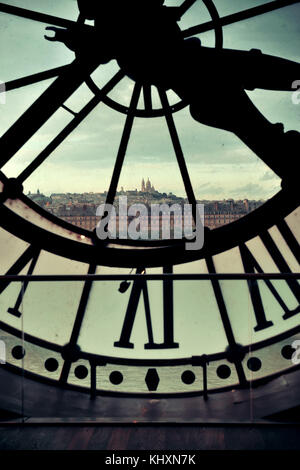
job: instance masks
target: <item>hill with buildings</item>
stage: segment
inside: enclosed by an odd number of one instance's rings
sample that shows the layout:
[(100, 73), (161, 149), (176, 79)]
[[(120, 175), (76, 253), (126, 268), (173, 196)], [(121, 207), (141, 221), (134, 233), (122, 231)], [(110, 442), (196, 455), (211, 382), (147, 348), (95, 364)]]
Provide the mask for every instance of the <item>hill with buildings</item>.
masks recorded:
[[(90, 230), (94, 229), (99, 219), (96, 215), (96, 211), (98, 206), (105, 203), (107, 195), (107, 191), (100, 193), (89, 192), (81, 193), (53, 193), (48, 197), (41, 193), (39, 188), (36, 193), (29, 192), (27, 196), (33, 201), (54, 215), (77, 226)], [(226, 199), (228, 200), (196, 200), (200, 204), (204, 204), (205, 218), (205, 225), (212, 228), (227, 224), (240, 218), (251, 212), (264, 203), (261, 199), (260, 201), (246, 199), (240, 200)], [(143, 204), (150, 210), (151, 204), (178, 204), (181, 206), (188, 203), (187, 199), (177, 196), (171, 192), (167, 193), (157, 191), (148, 177), (147, 181), (143, 178), (141, 183), (140, 190), (126, 190), (122, 187), (117, 193), (114, 205), (118, 215), (118, 199), (120, 196), (127, 197), (128, 206), (135, 204)]]

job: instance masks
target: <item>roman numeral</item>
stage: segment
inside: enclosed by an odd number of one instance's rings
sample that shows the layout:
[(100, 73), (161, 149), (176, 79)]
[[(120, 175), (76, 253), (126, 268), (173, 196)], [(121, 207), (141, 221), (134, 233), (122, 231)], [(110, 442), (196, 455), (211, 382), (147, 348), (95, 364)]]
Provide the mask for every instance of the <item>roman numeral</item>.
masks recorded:
[[(147, 282), (141, 275), (141, 278), (134, 281), (129, 300), (121, 333), (119, 341), (114, 343), (114, 347), (129, 348), (134, 348), (134, 344), (130, 342), (132, 332), (137, 310), (141, 295), (143, 294), (148, 339), (148, 343), (145, 345), (145, 349), (165, 349), (178, 348), (179, 344), (174, 342), (174, 319), (173, 296), (173, 281), (168, 279), (163, 281), (163, 301), (164, 309), (163, 313), (164, 327), (164, 343), (158, 343), (154, 342), (149, 298)], [(172, 268), (169, 267), (164, 268), (164, 273), (172, 273)], [(137, 274), (141, 274), (144, 270), (142, 269), (137, 270)]]
[[(257, 324), (254, 328), (255, 331), (259, 331), (273, 326), (273, 322), (266, 319), (266, 317), (260, 292), (258, 283), (256, 279), (251, 279), (247, 281), (252, 303), (254, 311), (256, 318)], [(245, 272), (246, 273), (262, 273), (263, 271), (258, 263), (248, 248), (244, 244), (240, 246), (240, 252)], [(281, 305), (287, 308), (271, 282), (267, 280), (266, 283), (268, 287), (272, 293)]]
[[(164, 279), (163, 284), (163, 298), (164, 320), (164, 342), (165, 348), (179, 348), (179, 344), (174, 342), (174, 304), (173, 279)], [(168, 266), (163, 268), (163, 274), (172, 274), (173, 270), (172, 266)]]
[[(40, 254), (40, 250), (31, 246), (18, 258), (18, 259), (10, 269), (6, 272), (5, 276), (17, 275), (24, 269), (27, 264), (31, 261), (27, 274), (31, 276), (34, 270)], [(28, 281), (23, 283), (21, 288), (14, 307), (8, 309), (8, 313), (9, 313), (19, 318), (21, 317), (21, 313), (19, 310), (21, 304), (28, 286)], [(11, 282), (10, 280), (1, 280), (0, 285), (0, 295), (4, 292)]]
[[(290, 273), (292, 272), (282, 254), (272, 238), (268, 232), (261, 235), (261, 239), (279, 270), (281, 274), (282, 273)], [(291, 291), (299, 304), (298, 307), (293, 310), (285, 310), (284, 308), (285, 313), (282, 319), (287, 319), (299, 313), (300, 311), (300, 287), (298, 281), (294, 279), (287, 279), (286, 281)]]
[[(14, 307), (12, 308), (8, 308), (8, 313), (9, 313), (19, 318), (23, 315), (22, 314), (19, 310), (23, 300), (26, 291), (29, 283), (29, 281), (25, 281), (22, 286), (20, 290), (19, 294)], [(32, 275), (32, 274), (34, 270), (40, 254), (40, 249), (33, 257), (27, 273), (27, 275)]]
[[(257, 324), (254, 329), (256, 332), (270, 327), (273, 325), (273, 321), (267, 320), (258, 282), (254, 278), (247, 281)], [(292, 273), (285, 259), (268, 232), (261, 235), (261, 239), (276, 265), (281, 273)], [(242, 244), (239, 248), (245, 272), (248, 273), (262, 273), (264, 272), (257, 260), (246, 245)], [(300, 305), (294, 309), (290, 310), (270, 280), (264, 280), (264, 281), (269, 290), (284, 311), (283, 319), (287, 319), (295, 315), (300, 312)], [(300, 286), (296, 280), (287, 279), (286, 281), (291, 291), (300, 304)], [(294, 250), (296, 247), (295, 240), (291, 233), (288, 232), (288, 227), (284, 225), (280, 233), (284, 233), (288, 234), (290, 243), (289, 247), (292, 243)]]

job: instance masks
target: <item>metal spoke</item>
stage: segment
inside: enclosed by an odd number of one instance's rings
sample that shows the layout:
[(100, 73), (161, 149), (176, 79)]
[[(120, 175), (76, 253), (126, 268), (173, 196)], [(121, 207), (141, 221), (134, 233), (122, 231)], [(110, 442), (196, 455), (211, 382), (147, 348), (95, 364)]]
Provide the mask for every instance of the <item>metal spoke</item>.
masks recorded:
[(185, 0), (178, 8), (180, 16), (181, 17), (195, 4), (197, 0)]
[(141, 91), (142, 86), (140, 83), (136, 83), (134, 88), (128, 113), (121, 140), (116, 161), (110, 186), (107, 196), (106, 200), (106, 204), (112, 205), (114, 201), (117, 190), (118, 184), (124, 161), (129, 141), (134, 119)]
[(67, 99), (80, 87), (87, 77), (100, 65), (94, 61), (88, 62), (83, 62), (76, 60), (70, 66), (61, 73), (58, 77), (47, 89), (25, 112), (0, 139), (0, 147), (1, 151), (0, 162), (0, 168), (6, 164), (15, 154), (48, 120)]
[(158, 90), (164, 112), (170, 135), (173, 145), (177, 160), (180, 170), (184, 184), (188, 200), (192, 207), (193, 216), (196, 224), (196, 204), (197, 204), (195, 196), (189, 175), (185, 160), (181, 146), (176, 128), (166, 92), (159, 88)]
[[(73, 21), (51, 15), (46, 14), (27, 9), (5, 4), (6, 3), (0, 3), (0, 12), (1, 12), (28, 19), (65, 28), (73, 28), (77, 26), (77, 23)], [(91, 26), (85, 26), (85, 28), (91, 29)]]
[[(226, 16), (220, 19), (221, 26), (226, 26), (264, 14), (278, 9), (298, 3), (300, 0), (274, 0), (274, 1), (255, 7), (232, 14)], [(183, 37), (189, 37), (198, 34), (213, 30), (216, 26), (213, 21), (208, 21), (208, 22), (183, 30)]]
[(70, 66), (69, 64), (62, 66), (58, 67), (34, 74), (17, 79), (6, 82), (2, 84), (2, 92), (7, 92), (33, 84), (55, 77), (56, 77)]
[[(1, 280), (0, 285), (0, 293), (1, 295), (4, 291), (9, 285), (11, 281), (10, 281), (9, 277), (13, 275), (19, 275), (20, 272), (25, 268), (28, 263), (32, 261), (37, 254), (37, 250), (34, 246), (30, 245), (5, 274), (4, 279)], [(27, 282), (27, 280), (24, 281)]]
[(143, 87), (143, 93), (145, 110), (149, 112), (151, 112), (153, 108), (152, 107), (152, 97), (151, 88), (151, 84), (145, 84)]
[(77, 112), (74, 112), (72, 109), (65, 105), (60, 106), (66, 111), (74, 116), (78, 115), (77, 114)]
[[(19, 318), (23, 315), (22, 314), (20, 310), (24, 297), (25, 294), (29, 284), (29, 280), (28, 280), (23, 283), (21, 288), (17, 299), (15, 304), (13, 308), (8, 308), (7, 312)], [(36, 253), (33, 257), (29, 268), (27, 273), (27, 277), (32, 275), (38, 261), (41, 252), (39, 248), (38, 250), (37, 248)]]
[[(92, 279), (86, 279), (81, 296), (80, 302), (78, 308), (77, 314), (75, 320), (69, 343), (69, 346), (76, 346), (78, 341), (84, 317), (88, 303), (89, 298), (93, 283)], [(65, 383), (67, 382), (68, 377), (71, 367), (72, 361), (67, 359), (64, 363), (61, 373), (60, 382)], [(93, 264), (89, 266), (88, 275), (95, 274), (96, 270), (96, 266), (97, 265)]]
[(53, 140), (36, 158), (19, 176), (17, 179), (22, 183), (39, 167), (60, 144), (69, 136), (88, 115), (102, 100), (103, 96), (106, 96), (124, 77), (124, 73), (120, 71), (103, 87), (101, 91), (98, 90), (97, 94), (75, 117)]
[[(232, 328), (230, 320), (225, 302), (219, 280), (211, 278), (211, 281), (219, 311), (223, 325), (227, 340), (230, 347), (234, 350), (237, 345)], [(241, 386), (246, 384), (246, 378), (242, 363), (240, 359), (235, 359), (234, 363)], [(216, 271), (213, 258), (211, 257), (206, 258), (206, 263), (209, 274), (216, 274)]]

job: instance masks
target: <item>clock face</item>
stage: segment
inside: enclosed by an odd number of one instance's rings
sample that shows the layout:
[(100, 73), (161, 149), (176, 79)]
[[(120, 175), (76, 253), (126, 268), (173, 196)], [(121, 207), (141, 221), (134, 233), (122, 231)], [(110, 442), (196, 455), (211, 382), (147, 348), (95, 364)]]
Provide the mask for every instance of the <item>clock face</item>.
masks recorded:
[[(140, 60), (134, 46), (136, 34), (119, 43), (124, 26), (121, 20), (131, 21), (131, 10), (137, 11), (139, 2), (115, 2), (115, 7), (123, 8), (122, 15), (115, 15), (112, 6), (103, 7), (108, 21), (101, 24), (99, 14), (89, 2), (81, 3), (62, 1), (58, 7), (46, 0), (39, 2), (31, 0), (25, 10), (19, 1), (0, 5), (3, 34), (20, 60), (20, 65), (6, 50), (4, 86), (6, 102), (2, 104), (0, 171), (1, 278), (0, 289), (0, 328), (7, 350), (7, 368), (18, 373), (23, 366), (27, 374), (36, 379), (98, 393), (175, 395), (202, 394), (240, 386), (296, 367), (293, 343), (299, 335), (300, 291), (298, 279), (300, 253), (298, 196), (290, 160), (286, 156), (286, 167), (258, 158), (252, 150), (261, 146), (262, 138), (259, 133), (248, 148), (234, 133), (191, 119), (189, 92), (181, 93), (183, 83), (188, 87), (188, 80), (181, 76), (174, 52), (168, 54), (172, 43), (181, 50), (183, 38), (199, 38), (190, 43), (197, 53), (200, 47), (220, 54), (229, 49), (247, 50), (256, 49), (294, 61), (299, 59), (296, 44), (299, 38), (294, 20), (299, 12), (299, 1), (271, 3), (199, 0), (179, 2), (145, 2), (140, 24), (132, 23), (137, 29), (144, 54)], [(34, 185), (58, 188), (56, 192), (71, 193), (88, 192), (100, 184), (107, 203), (114, 204), (122, 185), (132, 189), (142, 179), (144, 170), (151, 172), (151, 180), (159, 185), (160, 192), (177, 193), (195, 209), (196, 202), (212, 199), (264, 199), (256, 210), (233, 222), (205, 232), (204, 246), (197, 250), (186, 250), (186, 240), (97, 240), (94, 232), (75, 226), (33, 202), (25, 193)], [(291, 100), (291, 92), (259, 90), (246, 91), (253, 103), (272, 121), (284, 121), (286, 130), (297, 130), (298, 108)], [(46, 33), (50, 41), (43, 38), (44, 25), (64, 29)], [(93, 46), (101, 39), (106, 46), (101, 51)], [(153, 54), (153, 42), (165, 46)], [(221, 108), (223, 94), (221, 74), (219, 95)], [(181, 79), (172, 87), (176, 72)], [(228, 121), (236, 111), (228, 109)], [(200, 108), (205, 95), (201, 89)], [(221, 73), (217, 61), (213, 66)], [(28, 280), (27, 275), (39, 276)]]

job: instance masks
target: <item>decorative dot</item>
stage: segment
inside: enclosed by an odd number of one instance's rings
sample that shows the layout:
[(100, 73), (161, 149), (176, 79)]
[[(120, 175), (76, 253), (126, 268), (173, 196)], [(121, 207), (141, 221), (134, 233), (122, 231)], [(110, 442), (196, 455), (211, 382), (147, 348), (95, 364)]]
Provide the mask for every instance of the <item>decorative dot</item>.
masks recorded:
[(260, 359), (256, 357), (253, 357), (248, 359), (247, 364), (248, 369), (254, 372), (259, 371), (261, 369), (262, 365), (262, 363)]
[(50, 358), (45, 361), (45, 367), (47, 371), (52, 372), (56, 371), (58, 368), (59, 364), (57, 360), (53, 358)]
[(231, 373), (231, 370), (229, 366), (225, 365), (220, 365), (217, 369), (217, 373), (218, 377), (222, 379), (226, 379), (230, 377)]
[(114, 385), (120, 385), (123, 381), (123, 374), (118, 371), (114, 371), (110, 374), (109, 378), (110, 382)]
[(281, 349), (281, 353), (284, 359), (291, 360), (292, 356), (295, 351), (295, 349), (290, 345), (286, 345)]
[(26, 353), (22, 346), (15, 346), (12, 350), (12, 355), (15, 359), (20, 360), (24, 358)]
[(61, 353), (62, 358), (66, 361), (77, 362), (79, 359), (81, 350), (79, 346), (70, 343), (63, 346)]
[(186, 385), (190, 385), (194, 383), (196, 378), (194, 372), (187, 370), (182, 373), (181, 378), (182, 382), (186, 384)]
[(87, 367), (83, 366), (84, 365), (80, 365), (76, 367), (74, 372), (76, 377), (77, 378), (81, 380), (85, 379), (88, 375), (88, 371)]

